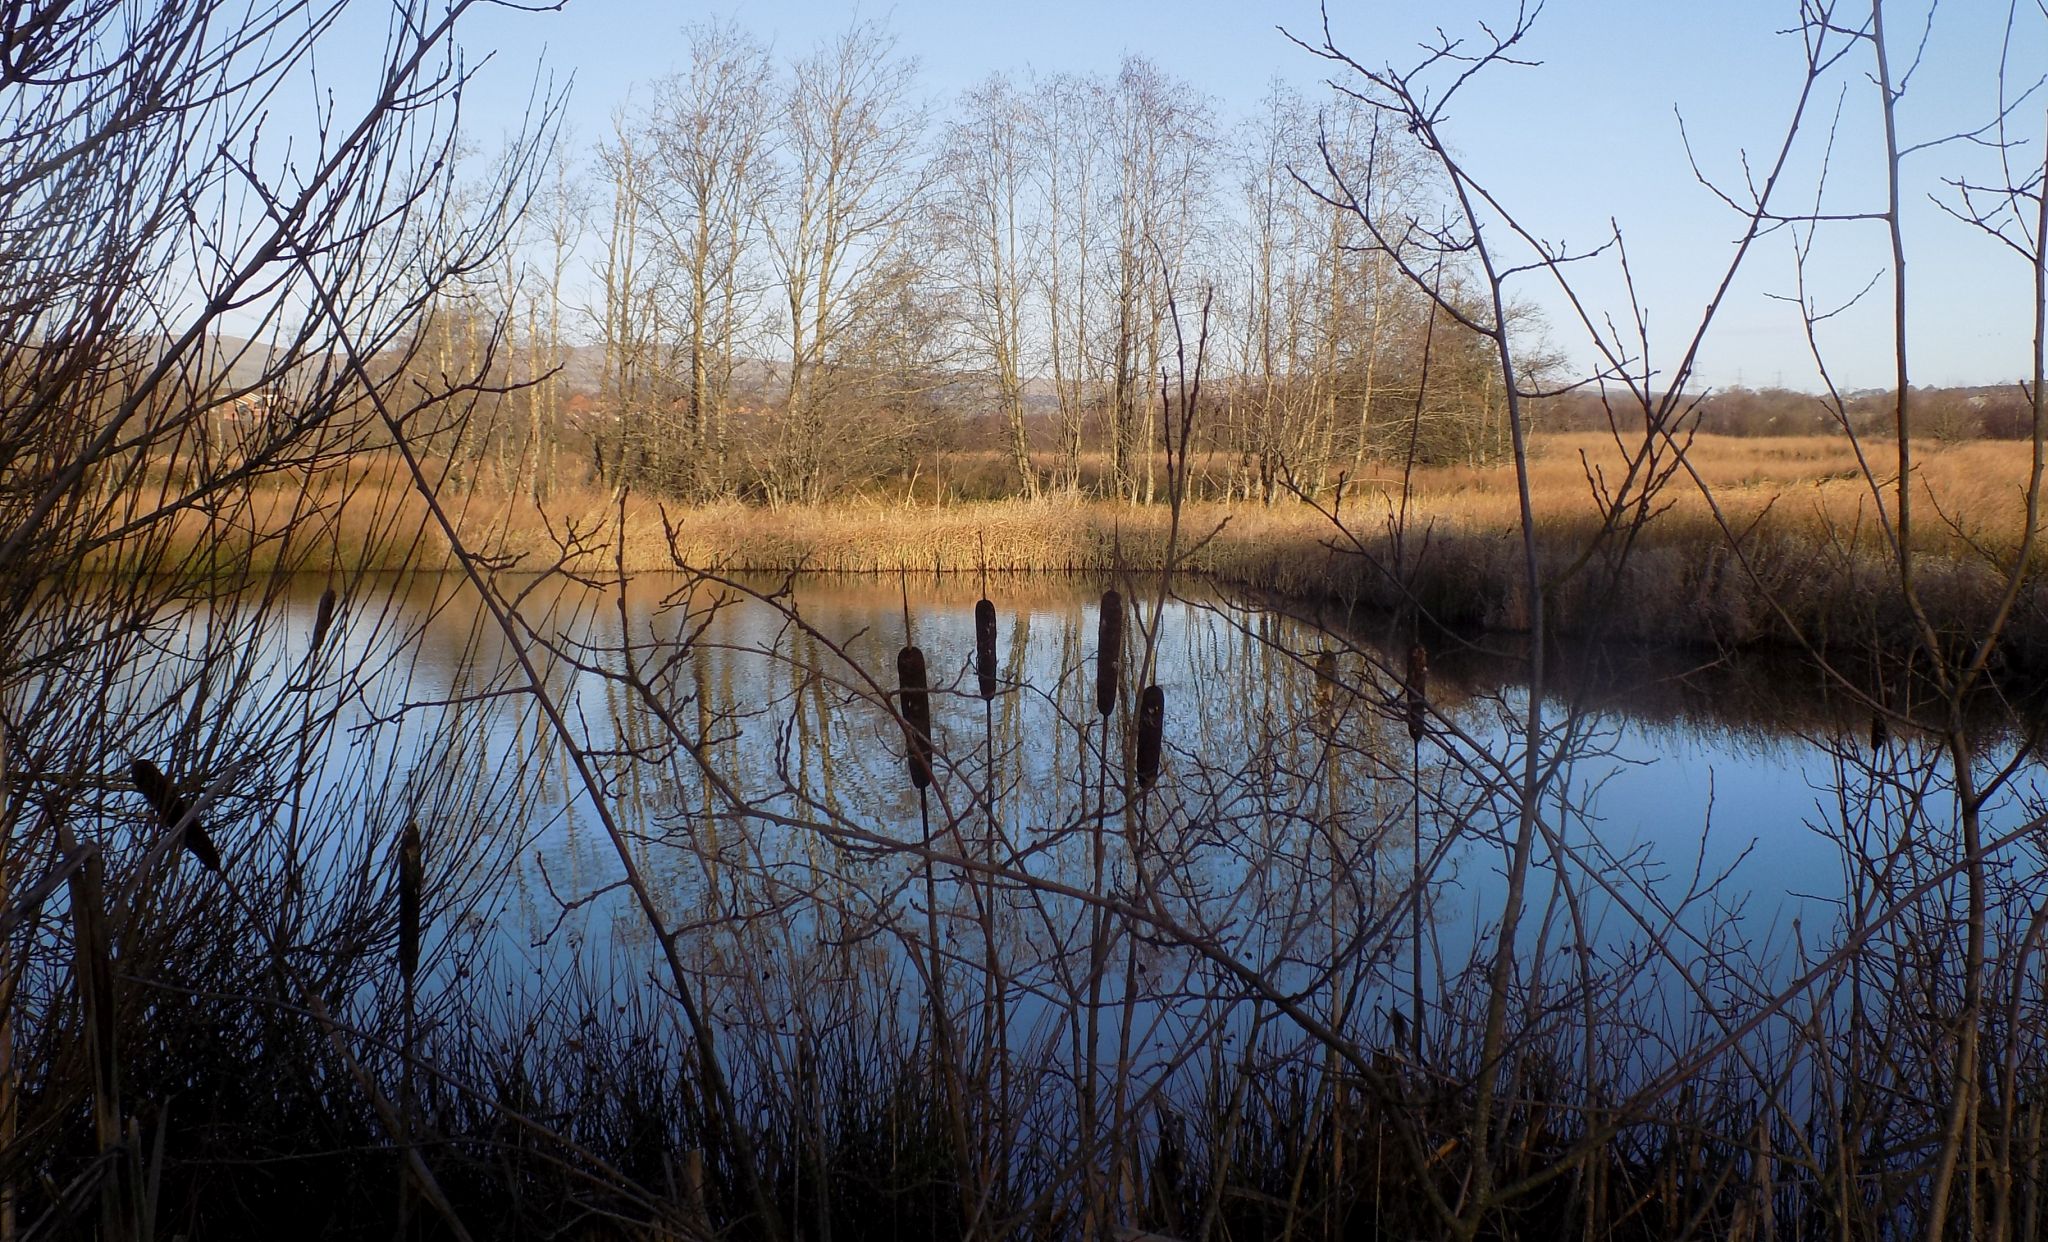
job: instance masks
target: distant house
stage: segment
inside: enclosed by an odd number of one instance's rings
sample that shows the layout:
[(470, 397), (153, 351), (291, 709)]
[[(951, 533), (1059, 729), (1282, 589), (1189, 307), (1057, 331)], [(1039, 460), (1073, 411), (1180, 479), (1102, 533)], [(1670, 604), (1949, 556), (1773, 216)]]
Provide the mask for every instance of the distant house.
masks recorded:
[(233, 446), (246, 450), (267, 443), (289, 431), (284, 394), (274, 386), (267, 385), (239, 393), (228, 400), (213, 406), (209, 413), (211, 438), (222, 447)]

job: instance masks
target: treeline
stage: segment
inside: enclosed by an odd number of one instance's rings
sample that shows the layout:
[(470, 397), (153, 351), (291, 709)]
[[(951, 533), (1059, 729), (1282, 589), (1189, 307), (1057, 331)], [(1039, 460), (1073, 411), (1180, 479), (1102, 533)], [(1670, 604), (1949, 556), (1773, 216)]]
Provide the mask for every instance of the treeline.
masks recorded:
[(1277, 84), (1252, 115), (1225, 119), (1195, 87), (1139, 56), (1111, 75), (992, 76), (939, 111), (924, 103), (916, 68), (882, 27), (862, 23), (795, 59), (782, 59), (738, 24), (691, 27), (683, 66), (637, 89), (604, 138), (583, 151), (566, 145), (498, 267), (438, 304), (420, 330), (414, 365), (452, 374), (495, 342), (508, 392), (482, 401), (452, 453), (458, 470), (492, 464), (540, 497), (558, 480), (581, 479), (683, 497), (808, 502), (923, 469), (960, 450), (999, 457), (1009, 491), (1087, 491), (1142, 502), (1163, 491), (1156, 452), (1168, 402), (1200, 359), (1205, 377), (1195, 447), (1221, 466), (1218, 489), (1261, 499), (1330, 488), (1376, 454), (1486, 462), (1506, 449), (1500, 368), (1484, 340), (1433, 306), (1421, 281), (1457, 296), (1465, 276), (1411, 225), (1435, 217), (1434, 188), (1408, 134), (1359, 105), (1315, 105)]
[[(1758, 389), (1739, 386), (1705, 391), (1683, 402), (1675, 412), (1684, 426), (1709, 434), (1740, 436), (1795, 436), (1853, 433), (1859, 436), (1888, 436), (1895, 431), (1896, 403), (1890, 390), (1875, 390), (1841, 394), (1840, 399), (1776, 387)], [(1937, 440), (2024, 439), (2034, 434), (2030, 398), (2019, 384), (2003, 386), (1917, 387), (1912, 391), (1916, 431)], [(1534, 402), (1531, 420), (1544, 431), (1601, 431), (1613, 425), (1607, 404), (1595, 389), (1579, 389)], [(1642, 415), (1638, 409), (1632, 419), (1639, 427)]]
[[(1292, 494), (1324, 495), (1379, 465), (1496, 462), (1508, 447), (1501, 371), (1490, 341), (1470, 327), (1492, 322), (1445, 218), (1441, 187), (1408, 131), (1346, 95), (1317, 104), (1276, 83), (1248, 116), (1224, 117), (1198, 89), (1144, 57), (1129, 56), (1114, 75), (993, 76), (935, 108), (884, 26), (861, 23), (795, 58), (782, 58), (737, 23), (688, 27), (682, 66), (634, 90), (603, 136), (562, 142), (530, 201), (501, 207), (510, 244), (431, 305), (415, 333), (409, 365), (437, 377), (480, 367), (496, 379), (438, 441), (457, 477), (483, 472), (540, 500), (563, 481), (686, 498), (805, 504), (870, 487), (951, 481), (964, 496), (1083, 494), (1146, 502), (1161, 494), (1162, 433), (1184, 377), (1204, 376), (1192, 434), (1201, 494), (1271, 502)], [(1736, 388), (1705, 392), (1673, 412), (1691, 427), (1735, 436), (1840, 432), (1843, 419), (1810, 393)], [(2026, 434), (2029, 407), (2019, 391), (1961, 390), (1926, 394), (1919, 426), (1948, 438)], [(1610, 417), (1594, 389), (1532, 401), (1529, 424), (1537, 430), (1603, 430)], [(1553, 369), (1533, 312), (1508, 309), (1526, 392), (1546, 388)], [(1872, 393), (1843, 399), (1851, 430), (1882, 432), (1892, 420), (1890, 398)]]

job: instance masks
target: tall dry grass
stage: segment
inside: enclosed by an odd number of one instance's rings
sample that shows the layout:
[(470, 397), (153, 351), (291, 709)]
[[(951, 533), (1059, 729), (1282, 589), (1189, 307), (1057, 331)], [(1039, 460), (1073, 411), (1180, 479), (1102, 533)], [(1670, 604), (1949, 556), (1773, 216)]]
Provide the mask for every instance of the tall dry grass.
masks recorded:
[[(1890, 591), (1895, 572), (1884, 522), (1892, 479), (1866, 471), (1848, 439), (1698, 437), (1652, 509), (1603, 508), (1626, 469), (1620, 446), (1605, 434), (1539, 436), (1531, 448), (1531, 488), (1554, 633), (1729, 647), (1802, 641), (1849, 645), (1903, 641), (1912, 621)], [(1135, 506), (1076, 497), (934, 505), (861, 499), (807, 507), (770, 508), (730, 502), (686, 507), (581, 488), (559, 488), (545, 512), (483, 477), (443, 495), (464, 545), (502, 568), (664, 571), (679, 563), (737, 572), (903, 573), (1091, 573), (1162, 568), (1173, 520), (1166, 506)], [(1184, 505), (1179, 569), (1242, 588), (1371, 608), (1415, 611), (1437, 625), (1520, 632), (1531, 622), (1522, 595), (1517, 502), (1509, 467), (1430, 466), (1412, 472), (1401, 540), (1394, 537), (1402, 478), (1385, 466), (1315, 503)], [(297, 489), (286, 479), (252, 490), (233, 513), (180, 513), (163, 557), (194, 571), (190, 551), (264, 570), (451, 569), (449, 547), (387, 453), (364, 452)], [(1943, 632), (1968, 633), (1996, 608), (1999, 580), (2017, 545), (2027, 458), (2022, 445), (1985, 441), (1946, 444), (1921, 452), (1915, 472), (1922, 515), (1914, 535), (1934, 625)], [(2006, 661), (2013, 672), (2048, 669), (2048, 597), (2036, 581), (2023, 592)], [(1625, 531), (1627, 555), (1586, 556), (1604, 528)], [(113, 546), (103, 564), (147, 571)], [(1882, 471), (1882, 446), (1865, 446), (1873, 471)]]
[[(664, 519), (674, 525), (674, 549), (692, 562), (745, 570), (814, 569), (823, 572), (891, 572), (910, 569), (1068, 572), (1104, 568), (1119, 539), (1134, 569), (1159, 558), (1165, 510), (1072, 496), (949, 504), (861, 497), (817, 506), (772, 508), (727, 501), (689, 507), (631, 494), (624, 501), (623, 553), (627, 570), (663, 569), (672, 563)], [(1650, 537), (1668, 542), (1701, 536), (1712, 526), (1715, 507), (1735, 530), (1871, 548), (1879, 506), (1846, 437), (1696, 437), (1685, 456), (1689, 475), (1661, 496)], [(389, 453), (368, 449), (304, 479), (271, 478), (227, 514), (196, 509), (176, 515), (177, 545), (225, 538), (259, 550), (277, 531), (311, 525), (337, 562), (367, 568), (446, 567), (447, 550), (400, 536), (416, 524), (423, 505)], [(2018, 536), (2016, 506), (2029, 468), (2024, 444), (1973, 440), (1922, 449), (1917, 464), (1918, 495), (1942, 517), (1919, 530), (1922, 550), (1945, 556), (2009, 548)], [(497, 553), (531, 556), (556, 551), (565, 526), (618, 522), (617, 498), (585, 485), (558, 485), (544, 514), (487, 474), (442, 491), (466, 544)], [(1534, 437), (1531, 450), (1531, 495), (1547, 538), (1573, 539), (1602, 518), (1598, 487), (1619, 480), (1625, 467), (1620, 446), (1606, 434), (1570, 433)], [(1511, 466), (1420, 466), (1405, 481), (1414, 523), (1454, 534), (1495, 530), (1517, 518)], [(1223, 530), (1226, 542), (1327, 530), (1328, 520), (1294, 501), (1271, 506), (1189, 502), (1190, 526), (1199, 532), (1228, 522), (1257, 528), (1250, 534)], [(1383, 518), (1405, 487), (1398, 463), (1383, 463), (1316, 501), (1364, 528)], [(1880, 489), (1892, 487), (1881, 443), (1864, 446)]]

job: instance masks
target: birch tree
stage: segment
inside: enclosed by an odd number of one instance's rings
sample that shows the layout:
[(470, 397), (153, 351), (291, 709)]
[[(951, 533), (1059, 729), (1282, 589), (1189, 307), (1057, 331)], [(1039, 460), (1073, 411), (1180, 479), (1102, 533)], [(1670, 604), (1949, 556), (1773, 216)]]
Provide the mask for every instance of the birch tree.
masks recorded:
[(958, 100), (959, 118), (947, 126), (940, 162), (942, 191), (934, 201), (939, 230), (962, 302), (962, 323), (973, 344), (975, 361), (987, 369), (1004, 429), (1004, 450), (1021, 493), (1036, 498), (1039, 488), (1038, 474), (1030, 459), (1025, 419), (1025, 382), (1035, 358), (1027, 355), (1025, 317), (1036, 270), (1044, 252), (1043, 223), (1031, 200), (1034, 165), (1042, 149), (1031, 141), (1028, 104), (1005, 77), (996, 74)]
[(1152, 492), (1149, 402), (1162, 352), (1166, 270), (1179, 268), (1189, 257), (1202, 220), (1213, 137), (1210, 109), (1198, 93), (1142, 57), (1128, 57), (1104, 102), (1115, 190), (1115, 222), (1104, 289), (1111, 307), (1101, 346), (1106, 356), (1110, 389), (1106, 408), (1110, 491), (1130, 501), (1149, 500)]
[(1071, 495), (1080, 491), (1083, 435), (1099, 372), (1092, 347), (1095, 309), (1091, 294), (1099, 261), (1100, 175), (1103, 138), (1099, 124), (1101, 85), (1070, 74), (1047, 79), (1035, 92), (1031, 117), (1036, 169), (1046, 225), (1042, 304), (1047, 343), (1046, 357), (1058, 410), (1057, 485)]
[(649, 178), (643, 189), (647, 218), (668, 276), (663, 300), (673, 308), (664, 318), (674, 325), (680, 432), (686, 487), (698, 496), (722, 493), (729, 485), (730, 403), (738, 348), (757, 322), (760, 283), (753, 269), (765, 202), (772, 188), (774, 74), (766, 47), (734, 23), (706, 23), (686, 30), (691, 50), (689, 68), (660, 82), (648, 120)]
[(599, 299), (600, 339), (603, 351), (598, 398), (602, 428), (592, 430), (600, 472), (616, 489), (650, 474), (643, 438), (643, 420), (648, 411), (646, 372), (652, 360), (652, 318), (644, 269), (648, 262), (641, 218), (649, 173), (636, 128), (622, 109), (613, 116), (613, 140), (599, 148), (598, 161), (611, 180), (611, 217), (603, 235)]
[(900, 248), (929, 184), (930, 164), (922, 158), (928, 114), (915, 98), (916, 63), (895, 56), (893, 36), (877, 25), (862, 22), (795, 65), (782, 114), (782, 181), (768, 203), (766, 238), (784, 298), (787, 371), (778, 435), (759, 474), (771, 501), (816, 502), (824, 497), (834, 394), (833, 364), (849, 325), (862, 319), (881, 301), (894, 296), (902, 275)]

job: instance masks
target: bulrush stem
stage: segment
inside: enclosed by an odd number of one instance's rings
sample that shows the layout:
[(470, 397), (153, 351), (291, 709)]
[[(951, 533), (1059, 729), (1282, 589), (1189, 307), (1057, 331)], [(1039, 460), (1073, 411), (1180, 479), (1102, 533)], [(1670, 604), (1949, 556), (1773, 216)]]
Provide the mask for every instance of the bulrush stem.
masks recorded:
[(991, 1131), (985, 1142), (991, 1179), (999, 1189), (1007, 1185), (1011, 1075), (1008, 1009), (995, 913), (999, 897), (992, 870), (1002, 865), (999, 842), (1001, 835), (996, 812), (997, 771), (993, 743), (993, 702), (998, 686), (997, 668), (998, 622), (995, 604), (984, 596), (975, 605), (977, 687), (984, 702), (984, 798), (987, 815), (985, 861), (992, 871), (981, 879), (977, 901), (984, 955), (985, 1034), (995, 1061), (993, 1104), (987, 1122)]
[[(1079, 1109), (1089, 1232), (1100, 1235), (1108, 1231), (1108, 1203), (1101, 1173), (1093, 1154), (1099, 1142), (1098, 1050), (1103, 980), (1111, 947), (1109, 943), (1110, 921), (1100, 902), (1092, 908), (1084, 1070)], [(1103, 722), (1098, 765), (1098, 809), (1092, 823), (1092, 893), (1099, 898), (1106, 894), (1106, 821), (1108, 816), (1110, 725), (1120, 687), (1124, 631), (1124, 612), (1121, 594), (1113, 588), (1102, 593), (1098, 615), (1098, 644), (1095, 704)]]
[(96, 847), (74, 843), (60, 828), (60, 849), (78, 863), (71, 869), (68, 885), (74, 936), (74, 974), (89, 1070), (95, 1145), (104, 1166), (101, 1171), (101, 1239), (117, 1242), (130, 1236), (128, 1209), (132, 1200), (125, 1183), (132, 1161), (114, 1155), (122, 1142), (119, 1067), (116, 1045), (116, 1006), (111, 944), (105, 917), (103, 862)]
[[(421, 940), (424, 874), (421, 835), (416, 821), (408, 821), (403, 829), (396, 858), (398, 922), (398, 959), (402, 983), (402, 1053), (399, 1117), (403, 1140), (408, 1147), (416, 1141), (418, 1129), (415, 1078), (417, 1055), (417, 975)], [(400, 1210), (401, 1230), (411, 1218), (413, 1178), (402, 1168), (400, 1179)]]
[(1427, 732), (1427, 692), (1428, 660), (1426, 648), (1416, 643), (1408, 654), (1405, 694), (1406, 725), (1411, 741), (1412, 812), (1411, 929), (1411, 1053), (1419, 1069), (1424, 1047), (1424, 1007), (1422, 961), (1423, 933), (1423, 851), (1421, 842), (1420, 813), (1423, 791), (1422, 771), (1420, 765), (1420, 745)]
[(963, 1227), (971, 1233), (976, 1211), (975, 1196), (965, 1174), (969, 1153), (958, 1052), (946, 996), (929, 803), (933, 752), (931, 712), (927, 666), (923, 651), (913, 644), (900, 649), (897, 660), (899, 710), (905, 735), (908, 771), (920, 803), (930, 1004), (933, 1018), (934, 1048), (945, 1093), (948, 1119), (954, 1143), (954, 1156)]
[[(14, 1149), (18, 1118), (18, 1103), (14, 1057), (15, 965), (11, 936), (0, 935), (0, 1152)], [(0, 893), (15, 895), (14, 873), (16, 866), (14, 821), (11, 801), (7, 726), (4, 716), (0, 716)], [(17, 1190), (12, 1174), (0, 1178), (0, 1242), (16, 1242)]]

